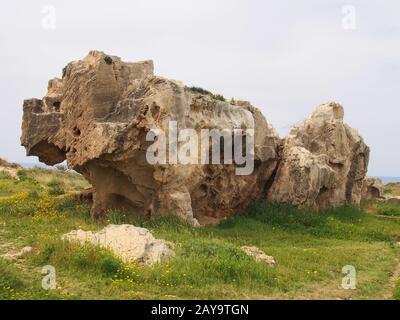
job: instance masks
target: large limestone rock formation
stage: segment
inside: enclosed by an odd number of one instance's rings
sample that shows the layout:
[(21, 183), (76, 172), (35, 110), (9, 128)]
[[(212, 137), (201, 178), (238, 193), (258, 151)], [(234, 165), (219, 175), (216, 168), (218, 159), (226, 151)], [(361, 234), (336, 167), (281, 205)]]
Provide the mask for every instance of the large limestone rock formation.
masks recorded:
[[(275, 131), (258, 109), (243, 101), (230, 104), (202, 89), (185, 87), (182, 83), (153, 75), (153, 61), (129, 63), (97, 51), (93, 51), (82, 60), (70, 63), (64, 68), (62, 78), (50, 80), (47, 95), (42, 99), (32, 99), (24, 101), (24, 110), (21, 141), (28, 155), (38, 156), (41, 161), (51, 166), (67, 160), (68, 166), (84, 175), (93, 186), (93, 204), (91, 212), (94, 217), (104, 217), (111, 209), (122, 209), (151, 217), (162, 215), (175, 215), (193, 224), (218, 222), (222, 218), (236, 214), (255, 200), (264, 199), (270, 201), (289, 202), (297, 206), (320, 208), (360, 202), (369, 158), (369, 149), (356, 131), (343, 122), (344, 113), (341, 105), (330, 103), (319, 106), (302, 126), (294, 128), (286, 139), (281, 141)], [(158, 157), (166, 156), (167, 163), (150, 163), (148, 157), (151, 143), (146, 138), (156, 129), (166, 132), (166, 136), (175, 135), (177, 129), (191, 129), (199, 138), (203, 129), (231, 131), (241, 129), (244, 135), (239, 137), (242, 142), (254, 139), (254, 169), (247, 175), (237, 174), (244, 166), (238, 162), (206, 164), (199, 162), (188, 164), (174, 161), (174, 153), (188, 155), (186, 139), (166, 147), (165, 153), (155, 152)], [(206, 153), (218, 147), (217, 140), (211, 140)], [(228, 144), (221, 153), (224, 161), (226, 151), (234, 148)], [(203, 140), (200, 138), (193, 143), (201, 149)], [(161, 144), (160, 136), (156, 142)], [(241, 149), (248, 151), (242, 144)]]
[(343, 122), (344, 112), (341, 105), (334, 103), (320, 105), (306, 120), (303, 125), (292, 129), (289, 136), (282, 142), (281, 161), (272, 186), (267, 192), (267, 199), (271, 201), (289, 202), (297, 206), (303, 206), (319, 208), (342, 205), (343, 203), (358, 204), (361, 198), (364, 178), (366, 174), (369, 158), (369, 149), (360, 136), (356, 131)]
[[(234, 105), (221, 101), (204, 91), (186, 87), (180, 82), (153, 75), (153, 61), (127, 63), (118, 58), (94, 50), (82, 60), (70, 63), (64, 68), (62, 78), (49, 81), (48, 94), (42, 99), (25, 100), (21, 142), (29, 155), (38, 156), (41, 162), (51, 165), (67, 160), (68, 166), (84, 175), (93, 186), (93, 199), (92, 216), (101, 218), (111, 209), (124, 209), (149, 216), (166, 215), (176, 215), (195, 225), (199, 222), (209, 223), (233, 215), (253, 201), (261, 198), (269, 186), (278, 161), (277, 150), (279, 139), (275, 131), (266, 121), (258, 109), (245, 102), (239, 102)], [(169, 133), (171, 121), (175, 121), (179, 128), (193, 128), (197, 133), (202, 129), (255, 129), (254, 170), (251, 175), (237, 175), (236, 170), (240, 165), (234, 164), (150, 164), (145, 155), (151, 142), (146, 141), (146, 136), (151, 129), (158, 128)], [(184, 145), (178, 144), (178, 153)]]

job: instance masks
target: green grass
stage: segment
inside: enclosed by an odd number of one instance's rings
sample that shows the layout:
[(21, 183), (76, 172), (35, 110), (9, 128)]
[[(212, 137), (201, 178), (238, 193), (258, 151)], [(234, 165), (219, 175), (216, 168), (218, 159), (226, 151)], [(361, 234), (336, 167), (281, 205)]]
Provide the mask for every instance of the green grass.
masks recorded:
[(23, 274), (20, 269), (7, 260), (0, 258), (0, 300), (35, 299), (39, 299), (43, 300), (50, 299), (52, 300), (57, 299), (64, 299), (68, 298), (67, 295), (61, 295), (56, 291), (49, 291), (41, 289), (41, 282), (40, 273), (34, 270), (26, 270)]
[(384, 186), (384, 193), (389, 195), (396, 196), (400, 196), (400, 183), (389, 183)]
[(54, 170), (39, 168), (35, 168), (31, 169), (22, 169), (18, 171), (18, 176), (21, 181), (29, 180), (30, 181), (36, 181), (43, 189), (50, 184), (57, 182), (58, 184), (62, 184), (66, 191), (78, 190), (82, 190), (90, 186), (86, 180), (80, 175), (72, 171)]
[(377, 209), (376, 209), (378, 214), (390, 216), (400, 216), (400, 206), (395, 204), (387, 203), (383, 202), (377, 204)]
[(6, 177), (2, 176), (4, 177), (0, 177), (0, 196), (6, 196), (22, 192), (28, 192), (39, 191), (41, 188), (37, 181), (31, 180), (26, 179), (28, 180), (19, 181), (10, 177)]
[[(360, 208), (344, 207), (319, 213), (297, 209), (287, 205), (268, 203), (257, 203), (241, 215), (224, 221), (220, 225), (195, 228), (173, 217), (167, 217), (149, 220), (117, 212), (110, 213), (107, 221), (98, 224), (89, 218), (89, 204), (79, 204), (67, 196), (48, 195), (48, 187), (36, 188), (44, 182), (29, 182), (20, 193), (12, 193), (0, 197), (0, 245), (11, 243), (15, 251), (25, 246), (33, 246), (31, 254), (15, 262), (0, 260), (0, 299), (207, 299), (281, 299), (304, 298), (381, 299), (388, 293), (388, 282), (400, 256), (400, 249), (397, 244), (400, 236), (400, 221), (366, 213)], [(109, 223), (119, 224), (130, 223), (150, 229), (157, 238), (168, 240), (175, 244), (175, 257), (169, 261), (153, 267), (146, 267), (134, 264), (125, 265), (109, 251), (92, 247), (67, 244), (60, 240), (61, 235), (74, 229), (99, 230)], [(255, 261), (240, 250), (242, 245), (255, 245), (276, 259), (277, 264), (274, 268)], [(41, 289), (41, 268), (48, 264), (55, 267), (57, 275), (57, 289), (49, 291)], [(344, 265), (354, 265), (357, 272), (357, 290), (345, 290), (340, 287), (343, 275), (341, 271)], [(6, 247), (0, 247), (0, 254), (11, 250)], [(399, 298), (398, 286), (393, 296)]]
[(396, 300), (400, 300), (400, 281), (398, 281), (395, 288), (393, 298)]
[(1, 170), (0, 173), (0, 179), (10, 179), (11, 177), (11, 175), (7, 172), (3, 170)]
[(50, 195), (61, 195), (65, 193), (65, 183), (61, 180), (57, 179), (53, 179), (49, 181), (47, 185), (49, 189), (48, 191)]

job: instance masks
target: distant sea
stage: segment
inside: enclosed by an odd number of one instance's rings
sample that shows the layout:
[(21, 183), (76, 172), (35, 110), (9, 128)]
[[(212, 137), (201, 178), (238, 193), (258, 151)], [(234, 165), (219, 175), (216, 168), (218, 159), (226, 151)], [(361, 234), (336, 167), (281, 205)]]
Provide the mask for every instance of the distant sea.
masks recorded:
[(400, 182), (400, 177), (396, 177), (382, 176), (377, 177), (380, 178), (383, 182), (385, 184), (395, 182)]

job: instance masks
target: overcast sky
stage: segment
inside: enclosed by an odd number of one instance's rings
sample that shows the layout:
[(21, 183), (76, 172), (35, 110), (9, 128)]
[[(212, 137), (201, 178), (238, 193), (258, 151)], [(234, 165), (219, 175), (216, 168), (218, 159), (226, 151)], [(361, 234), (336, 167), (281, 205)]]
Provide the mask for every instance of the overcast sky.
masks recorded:
[(23, 99), (45, 95), (48, 80), (56, 76), (60, 77), (62, 68), (70, 61), (81, 59), (92, 49), (97, 49), (129, 61), (153, 59), (156, 74), (183, 81), (187, 85), (199, 86), (228, 97), (247, 100), (262, 110), (266, 118), (282, 136), (286, 135), (292, 125), (298, 124), (321, 103), (335, 101), (344, 105), (346, 122), (358, 129), (371, 149), (369, 175), (400, 176), (400, 45), (400, 0), (331, 0), (327, 1), (305, 0), (244, 1), (224, 0), (176, 0), (84, 1), (66, 0), (32, 1), (4, 0), (0, 13), (0, 86), (1, 90), (0, 139), (0, 157), (19, 162), (37, 162), (35, 157), (27, 157), (19, 142)]

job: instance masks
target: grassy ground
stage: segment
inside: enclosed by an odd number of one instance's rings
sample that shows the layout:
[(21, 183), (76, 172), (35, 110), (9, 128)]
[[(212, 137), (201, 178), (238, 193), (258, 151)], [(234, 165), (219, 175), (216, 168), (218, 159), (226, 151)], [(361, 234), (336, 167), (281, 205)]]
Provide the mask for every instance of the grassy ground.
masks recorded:
[(389, 194), (395, 196), (400, 196), (400, 183), (387, 183), (384, 188), (384, 192), (385, 194)]
[[(111, 214), (108, 221), (96, 223), (89, 218), (89, 205), (76, 203), (66, 195), (52, 192), (53, 173), (63, 184), (63, 191), (82, 189), (85, 185), (81, 177), (60, 171), (43, 172), (39, 169), (26, 170), (24, 177), (18, 181), (6, 175), (0, 177), (0, 254), (17, 251), (26, 246), (33, 246), (33, 252), (16, 260), (0, 259), (0, 299), (205, 299), (294, 299), (377, 299), (400, 298), (400, 285), (395, 286), (398, 281), (400, 250), (397, 243), (400, 239), (400, 218), (376, 215), (374, 210), (365, 211), (357, 208), (345, 207), (320, 213), (301, 211), (286, 205), (259, 203), (248, 209), (244, 215), (227, 220), (220, 225), (201, 228), (193, 228), (173, 218), (166, 218), (149, 221), (127, 216), (117, 212)], [(60, 242), (60, 236), (73, 229), (97, 230), (109, 223), (130, 223), (150, 229), (155, 236), (175, 243), (176, 257), (168, 262), (151, 268), (137, 265), (125, 265), (108, 251), (68, 244)], [(254, 245), (275, 257), (277, 264), (274, 268), (254, 261), (239, 250), (241, 245)], [(41, 288), (42, 277), (41, 268), (46, 265), (55, 266), (57, 278), (57, 289), (48, 291)], [(344, 265), (353, 265), (357, 272), (357, 290), (344, 290), (341, 286), (343, 275), (341, 271)]]

